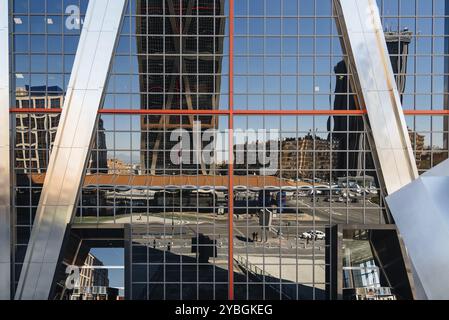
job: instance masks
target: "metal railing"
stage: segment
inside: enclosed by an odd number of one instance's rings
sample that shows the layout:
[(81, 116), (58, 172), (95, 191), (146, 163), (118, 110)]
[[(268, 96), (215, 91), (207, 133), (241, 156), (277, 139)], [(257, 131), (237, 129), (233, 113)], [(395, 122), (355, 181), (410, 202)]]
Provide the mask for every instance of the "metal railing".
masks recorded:
[[(238, 265), (252, 274), (256, 277), (262, 280), (263, 283), (267, 285), (278, 293), (283, 296), (290, 300), (294, 298), (289, 296), (285, 291), (284, 293), (281, 289), (280, 279), (277, 281), (275, 281), (276, 277), (267, 272), (256, 265), (250, 262), (244, 257), (237, 255), (233, 257)], [(277, 286), (273, 284), (279, 285)]]

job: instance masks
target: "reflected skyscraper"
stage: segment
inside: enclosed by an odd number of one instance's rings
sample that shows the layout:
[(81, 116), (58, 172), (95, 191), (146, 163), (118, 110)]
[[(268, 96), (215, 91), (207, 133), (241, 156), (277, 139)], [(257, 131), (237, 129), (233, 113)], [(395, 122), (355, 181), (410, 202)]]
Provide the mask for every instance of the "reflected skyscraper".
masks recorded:
[[(189, 0), (176, 1), (168, 0), (163, 3), (159, 1), (137, 1), (136, 28), (137, 44), (141, 101), (141, 108), (145, 110), (157, 109), (172, 110), (217, 110), (219, 102), (221, 86), (225, 20), (224, 15), (224, 0), (203, 1)], [(141, 170), (153, 174), (160, 173), (167, 169), (177, 169), (177, 166), (169, 167), (170, 153), (162, 150), (170, 150), (179, 141), (170, 141), (171, 130), (182, 128), (192, 133), (194, 121), (201, 121), (201, 129), (217, 128), (218, 116), (206, 116), (146, 115), (141, 117), (142, 138), (141, 143)], [(182, 168), (196, 174), (197, 168), (203, 175), (208, 172), (207, 166), (201, 162), (200, 168), (194, 165), (186, 165)], [(182, 15), (181, 19), (175, 18)]]
[(88, 253), (85, 259), (84, 264), (80, 272), (80, 279), (73, 290), (69, 295), (69, 300), (116, 300), (119, 292), (118, 289), (109, 287), (109, 274), (108, 269), (102, 268), (104, 267), (104, 263), (91, 253)]
[[(332, 138), (337, 144), (339, 150), (349, 150), (354, 151), (349, 153), (339, 153), (336, 160), (338, 168), (348, 168), (351, 175), (359, 175), (364, 170), (374, 170), (374, 163), (372, 157), (359, 151), (368, 149), (368, 143), (366, 135), (362, 134), (365, 129), (364, 119), (357, 117), (333, 116), (333, 120), (329, 119), (328, 126), (332, 123), (334, 132)], [(385, 37), (387, 46), (390, 56), (390, 60), (401, 100), (406, 86), (407, 70), (409, 50), (412, 34), (408, 29), (398, 32), (385, 31)], [(334, 110), (356, 110), (360, 109), (356, 102), (351, 80), (347, 75), (349, 71), (346, 63), (343, 59), (333, 68), (336, 75)]]

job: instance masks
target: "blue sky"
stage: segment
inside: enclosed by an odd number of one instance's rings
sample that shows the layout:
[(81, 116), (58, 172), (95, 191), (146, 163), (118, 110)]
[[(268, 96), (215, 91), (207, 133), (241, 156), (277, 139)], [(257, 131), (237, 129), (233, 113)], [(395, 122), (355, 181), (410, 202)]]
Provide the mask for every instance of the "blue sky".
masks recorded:
[[(124, 267), (124, 248), (91, 248), (91, 253), (101, 261), (102, 261), (105, 266), (116, 266), (114, 267), (120, 266)], [(120, 288), (124, 287), (124, 269), (109, 269), (108, 271), (109, 273), (110, 287), (118, 287)]]

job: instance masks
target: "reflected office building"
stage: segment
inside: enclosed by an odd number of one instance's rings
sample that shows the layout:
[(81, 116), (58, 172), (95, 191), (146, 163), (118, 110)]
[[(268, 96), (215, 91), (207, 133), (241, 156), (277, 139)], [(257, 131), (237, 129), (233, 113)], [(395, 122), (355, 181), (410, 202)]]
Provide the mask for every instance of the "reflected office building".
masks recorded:
[(81, 269), (79, 282), (75, 284), (73, 291), (66, 299), (75, 300), (117, 300), (119, 289), (109, 287), (109, 277), (107, 269), (103, 269), (104, 265), (99, 259), (90, 253), (87, 256)]
[[(374, 163), (372, 157), (369, 157), (365, 163), (364, 155), (356, 150), (362, 150), (367, 147), (368, 142), (362, 133), (364, 130), (364, 120), (360, 118), (355, 118), (348, 121), (343, 117), (333, 117), (334, 133), (333, 137), (341, 150), (353, 150), (354, 152), (348, 154), (344, 153), (340, 153), (337, 160), (337, 167), (347, 164), (351, 171), (351, 175), (358, 175), (363, 169), (365, 164), (369, 169), (374, 169)], [(400, 32), (385, 31), (385, 38), (390, 58), (391, 65), (395, 76), (396, 83), (401, 100), (406, 87), (407, 69), (409, 56), (409, 48), (412, 37), (412, 33), (406, 29)], [(355, 97), (346, 93), (352, 92), (350, 77), (346, 76), (348, 72), (345, 60), (342, 60), (333, 68), (336, 75), (334, 110), (356, 110), (360, 108)], [(413, 132), (410, 132), (410, 136), (413, 137)], [(337, 132), (343, 132), (341, 135)], [(419, 145), (419, 137), (417, 142)]]
[[(16, 115), (16, 159), (18, 167), (23, 168), (23, 173), (28, 173), (34, 170), (38, 173), (42, 173), (48, 165), (49, 157), (49, 152), (53, 145), (60, 116), (59, 114), (29, 114), (24, 113)], [(52, 87), (47, 87), (43, 86), (37, 87), (31, 87), (27, 86), (24, 88), (16, 88), (16, 107), (19, 109), (50, 109), (61, 108), (63, 100), (63, 94), (62, 89), (56, 86)]]
[[(200, 1), (190, 0), (188, 1), (169, 1), (165, 3), (158, 1), (136, 1), (136, 22), (137, 48), (139, 72), (139, 83), (141, 95), (141, 110), (218, 110), (220, 95), (225, 23), (223, 0)], [(153, 174), (159, 174), (171, 169), (178, 169), (169, 165), (170, 153), (166, 151), (172, 149), (178, 142), (170, 140), (170, 132), (179, 128), (193, 133), (195, 121), (201, 121), (200, 133), (207, 129), (218, 129), (218, 116), (204, 116), (199, 118), (193, 114), (182, 116), (170, 115), (146, 115), (141, 117), (141, 171)], [(209, 169), (202, 161), (199, 165), (202, 173), (206, 174)], [(196, 166), (188, 165), (182, 168), (196, 174)], [(207, 145), (201, 141), (201, 146)]]
[[(445, 37), (446, 2), (434, 1), (433, 12), (408, 0), (377, 0), (384, 42), (360, 71), (364, 49), (374, 45), (368, 39), (357, 48), (347, 23), (347, 0), (78, 0), (69, 2), (62, 0), (0, 1), (0, 60), (10, 62), (4, 74), (0, 74), (0, 101), (10, 101), (7, 107), (0, 105), (0, 236), (0, 266), (0, 299), (113, 300), (202, 300), (219, 299), (252, 300), (400, 300), (420, 298), (410, 259), (385, 199), (398, 188), (397, 181), (407, 181), (406, 173), (423, 173), (448, 158), (448, 122), (445, 86), (448, 80), (443, 71), (448, 48)], [(392, 86), (393, 98), (376, 102), (369, 95), (370, 91), (384, 97), (373, 83)], [(396, 137), (407, 152), (395, 153), (385, 142)], [(376, 116), (376, 109), (389, 115), (383, 123)], [(378, 10), (364, 10), (374, 22)], [(388, 65), (374, 72), (376, 62), (385, 61)], [(385, 162), (402, 158), (396, 167)], [(362, 8), (369, 1), (357, 0)]]

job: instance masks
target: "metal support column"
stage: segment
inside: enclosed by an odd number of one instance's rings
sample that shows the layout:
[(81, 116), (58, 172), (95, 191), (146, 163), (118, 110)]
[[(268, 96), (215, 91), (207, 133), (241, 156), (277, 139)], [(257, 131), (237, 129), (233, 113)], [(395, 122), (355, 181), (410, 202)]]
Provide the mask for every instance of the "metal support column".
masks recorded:
[(0, 160), (0, 254), (0, 300), (9, 300), (11, 289), (11, 238), (10, 187), (10, 122), (9, 107), (10, 103), (9, 68), (9, 9), (8, 7), (9, 1), (0, 1)]
[(50, 293), (67, 226), (73, 215), (88, 156), (89, 150), (106, 81), (125, 6), (126, 0), (97, 0), (89, 2), (86, 16), (67, 91), (62, 113), (53, 148), (34, 224), (24, 262), (16, 294), (16, 299), (47, 299)]
[(380, 178), (388, 194), (392, 193), (419, 177), (404, 116), (387, 48), (378, 8), (375, 0), (334, 0), (334, 8), (340, 33), (342, 35), (343, 47), (347, 54), (346, 58), (349, 72), (352, 73), (352, 86), (356, 92), (359, 105), (367, 110), (367, 115), (370, 132), (370, 137), (373, 154), (378, 166)]

